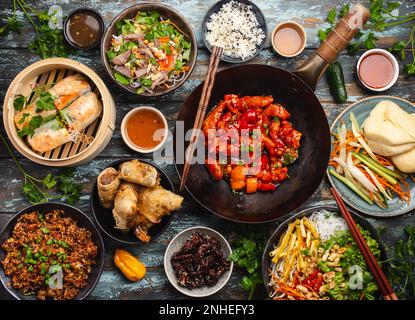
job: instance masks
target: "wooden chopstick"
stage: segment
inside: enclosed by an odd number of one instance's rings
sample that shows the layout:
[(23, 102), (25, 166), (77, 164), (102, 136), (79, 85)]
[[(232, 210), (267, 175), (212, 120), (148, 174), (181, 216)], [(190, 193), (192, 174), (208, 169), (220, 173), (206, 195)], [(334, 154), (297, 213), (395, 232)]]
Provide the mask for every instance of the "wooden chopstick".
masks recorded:
[(348, 225), (352, 235), (364, 257), (365, 261), (378, 284), (383, 296), (385, 300), (399, 300), (388, 280), (379, 265), (375, 257), (368, 246), (349, 211), (335, 188), (331, 188), (331, 190), (342, 214), (345, 220)]
[(199, 132), (202, 127), (203, 121), (205, 117), (208, 104), (210, 100), (211, 94), (214, 84), (217, 70), (219, 63), (223, 50), (221, 47), (213, 46), (208, 68), (205, 78), (204, 84), (195, 119), (193, 127), (192, 135), (185, 156), (185, 161), (180, 184), (180, 190), (181, 192), (184, 188), (190, 168), (190, 157), (194, 154), (195, 148), (197, 144), (199, 136)]

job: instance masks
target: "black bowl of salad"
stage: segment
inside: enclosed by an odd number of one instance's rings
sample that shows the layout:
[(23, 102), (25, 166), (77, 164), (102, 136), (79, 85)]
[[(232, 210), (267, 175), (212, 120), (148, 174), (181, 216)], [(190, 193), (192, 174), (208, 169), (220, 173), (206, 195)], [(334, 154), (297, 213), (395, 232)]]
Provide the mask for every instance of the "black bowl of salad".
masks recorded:
[(166, 5), (153, 3), (141, 3), (127, 8), (118, 15), (107, 28), (101, 44), (101, 56), (103, 64), (111, 79), (121, 87), (132, 93), (144, 96), (159, 96), (170, 92), (181, 86), (189, 77), (196, 63), (197, 55), (197, 43), (195, 34), (191, 26), (179, 12)]
[[(297, 212), (278, 225), (266, 244), (262, 260), (263, 281), (269, 297), (275, 300), (285, 299), (314, 300), (370, 300), (379, 299), (381, 295), (375, 280), (365, 263), (363, 256), (353, 238), (345, 221), (336, 207), (324, 206), (316, 206)], [(390, 270), (385, 262), (387, 257), (385, 248), (375, 227), (366, 219), (350, 209), (349, 211), (356, 222), (366, 242), (387, 276)]]

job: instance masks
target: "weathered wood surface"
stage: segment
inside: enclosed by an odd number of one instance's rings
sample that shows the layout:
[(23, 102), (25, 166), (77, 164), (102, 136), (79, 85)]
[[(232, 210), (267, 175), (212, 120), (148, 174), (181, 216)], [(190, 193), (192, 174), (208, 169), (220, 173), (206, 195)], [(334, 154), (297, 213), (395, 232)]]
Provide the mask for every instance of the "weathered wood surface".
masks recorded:
[[(187, 195), (183, 207), (175, 216), (169, 228), (154, 242), (128, 248), (149, 267), (147, 280), (136, 283), (130, 283), (113, 267), (112, 256), (117, 244), (108, 239), (105, 240), (106, 247), (105, 268), (101, 280), (91, 295), (91, 299), (158, 299), (163, 298), (182, 299), (187, 298), (175, 290), (168, 282), (163, 269), (163, 255), (169, 240), (180, 231), (191, 226), (202, 225), (214, 228), (227, 237), (234, 237), (243, 230), (253, 230), (268, 233), (274, 228), (275, 222), (259, 226), (248, 226), (225, 221), (204, 211)], [(124, 115), (132, 108), (139, 105), (152, 105), (161, 110), (167, 118), (172, 129), (176, 116), (188, 94), (201, 82), (207, 69), (208, 53), (202, 46), (200, 34), (200, 24), (205, 12), (215, 2), (203, 0), (172, 0), (163, 2), (178, 9), (192, 24), (197, 33), (200, 51), (196, 68), (188, 81), (176, 91), (160, 98), (140, 98), (123, 92), (117, 87), (111, 84), (101, 64), (99, 52), (78, 53), (72, 57), (96, 70), (103, 77), (114, 97), (117, 108), (117, 129)], [(277, 57), (268, 46), (261, 54), (249, 63), (269, 64), (293, 71), (300, 62), (308, 57), (318, 45), (317, 30), (325, 26), (324, 20), (328, 10), (335, 4), (340, 6), (344, 1), (301, 0), (297, 1), (265, 0), (254, 1), (263, 11), (267, 19), (269, 31), (280, 21), (293, 19), (302, 24), (306, 29), (308, 37), (307, 49), (299, 57), (292, 59), (282, 59)], [(6, 90), (13, 78), (25, 67), (39, 59), (26, 49), (34, 34), (30, 26), (26, 23), (24, 32), (20, 36), (12, 35), (0, 39), (0, 100), (3, 101)], [(0, 230), (15, 213), (28, 205), (21, 193), (22, 177), (2, 145), (0, 151)], [(89, 194), (98, 173), (111, 162), (125, 157), (142, 157), (128, 149), (122, 141), (120, 131), (116, 130), (108, 146), (95, 160), (76, 168), (76, 178), (84, 184), (81, 200), (77, 206), (90, 215)], [(362, 90), (354, 81), (354, 66), (358, 57), (342, 54), (340, 60), (344, 69), (349, 97), (346, 104), (336, 104), (331, 96), (324, 78), (318, 85), (316, 93), (323, 105), (330, 123), (346, 106), (370, 94)], [(120, 0), (60, 1), (30, 1), (36, 8), (45, 10), (55, 2), (61, 5), (65, 14), (79, 6), (93, 7), (100, 11), (108, 24), (118, 12), (136, 2)], [(400, 217), (388, 219), (369, 219), (378, 227), (386, 227), (386, 231), (382, 236), (383, 240), (391, 243), (402, 237), (402, 226), (415, 223), (415, 218), (411, 213)], [(224, 289), (212, 297), (219, 299), (241, 299), (247, 295), (239, 286), (241, 270), (235, 270), (231, 279)], [(387, 94), (398, 96), (415, 102), (415, 81), (400, 76), (398, 82)], [(325, 180), (316, 193), (302, 208), (318, 205), (334, 204), (328, 189), (328, 184)], [(385, 32), (378, 43), (381, 47), (389, 47), (395, 40), (407, 38), (409, 34), (408, 25)], [(43, 167), (22, 158), (22, 165), (37, 176), (42, 177), (48, 172), (57, 172), (59, 170)], [(178, 178), (171, 157), (162, 163), (158, 163), (172, 179), (177, 188)], [(0, 26), (11, 11), (10, 1), (0, 1)], [(402, 2), (400, 14), (415, 11), (415, 1), (407, 0)], [(2, 288), (0, 288), (0, 299), (9, 298)], [(231, 64), (221, 63), (220, 68), (228, 68)], [(260, 289), (257, 298), (265, 297)], [(2, 124), (0, 132), (5, 134)], [(170, 136), (168, 143), (173, 142)]]

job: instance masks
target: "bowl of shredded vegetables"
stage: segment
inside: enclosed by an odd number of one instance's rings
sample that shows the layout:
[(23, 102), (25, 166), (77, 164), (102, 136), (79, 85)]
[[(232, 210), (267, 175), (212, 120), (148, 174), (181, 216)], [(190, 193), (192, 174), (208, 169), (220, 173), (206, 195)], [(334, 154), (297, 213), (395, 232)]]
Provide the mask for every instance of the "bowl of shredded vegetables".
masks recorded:
[[(264, 284), (270, 299), (275, 300), (374, 300), (380, 297), (378, 287), (364, 260), (363, 256), (353, 238), (344, 219), (335, 207), (318, 206), (306, 209), (295, 214), (278, 226), (270, 238), (263, 253), (262, 267)], [(386, 252), (376, 229), (369, 221), (354, 212), (350, 211), (358, 226), (367, 244), (387, 275), (388, 275), (387, 265), (383, 263), (386, 259)]]
[(159, 96), (171, 92), (181, 86), (189, 77), (196, 63), (197, 55), (197, 44), (195, 34), (191, 26), (180, 13), (166, 5), (153, 3), (141, 3), (130, 7), (121, 12), (112, 22), (106, 30), (101, 46), (101, 58), (106, 70), (113, 81), (124, 89), (132, 93), (143, 96)]

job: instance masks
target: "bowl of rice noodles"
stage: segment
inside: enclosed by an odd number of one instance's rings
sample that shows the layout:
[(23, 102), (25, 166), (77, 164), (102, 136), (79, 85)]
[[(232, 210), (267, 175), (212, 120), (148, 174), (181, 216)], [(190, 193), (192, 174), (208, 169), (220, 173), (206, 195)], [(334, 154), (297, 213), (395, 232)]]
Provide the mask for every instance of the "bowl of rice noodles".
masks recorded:
[[(262, 267), (264, 284), (269, 298), (275, 300), (373, 300), (381, 297), (375, 280), (367, 266), (362, 255), (349, 230), (347, 224), (336, 207), (325, 207), (319, 206), (307, 209), (295, 214), (278, 226), (269, 239), (263, 254)], [(351, 210), (350, 211), (367, 243), (387, 276), (386, 266), (380, 262), (387, 260), (385, 249), (374, 226), (367, 220)]]

